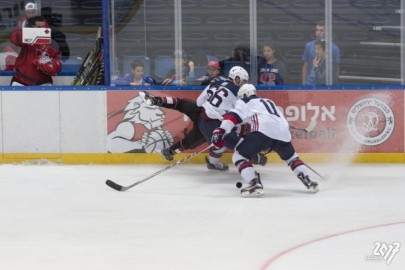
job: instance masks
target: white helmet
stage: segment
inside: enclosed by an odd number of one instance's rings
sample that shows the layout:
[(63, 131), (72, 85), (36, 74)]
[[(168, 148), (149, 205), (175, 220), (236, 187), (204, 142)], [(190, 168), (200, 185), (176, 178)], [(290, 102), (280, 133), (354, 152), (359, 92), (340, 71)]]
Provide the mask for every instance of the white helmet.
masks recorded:
[(35, 10), (37, 9), (37, 5), (34, 3), (30, 2), (25, 5), (25, 9), (26, 11), (29, 10)]
[(237, 94), (238, 94), (238, 97), (241, 98), (250, 97), (248, 96), (256, 95), (256, 89), (254, 85), (252, 84), (245, 84), (241, 86)]
[(239, 66), (235, 66), (230, 69), (228, 77), (234, 81), (235, 83), (236, 78), (239, 77), (240, 81), (238, 84), (239, 85), (241, 85), (245, 83), (249, 80), (249, 76), (247, 71), (243, 68)]

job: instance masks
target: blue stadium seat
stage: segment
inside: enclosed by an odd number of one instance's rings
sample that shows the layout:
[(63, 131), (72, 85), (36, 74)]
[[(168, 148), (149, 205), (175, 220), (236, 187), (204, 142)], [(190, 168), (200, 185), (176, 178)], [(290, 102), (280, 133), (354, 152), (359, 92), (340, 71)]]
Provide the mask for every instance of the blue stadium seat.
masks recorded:
[(144, 66), (145, 76), (151, 75), (150, 74), (151, 67), (150, 58), (145, 56), (140, 55), (136, 56), (132, 56), (124, 55), (123, 58), (123, 71), (122, 75), (124, 75), (130, 73), (131, 73), (131, 65), (134, 60), (138, 60), (144, 63)]
[(71, 56), (67, 59), (62, 61), (62, 68), (61, 72), (67, 74), (65, 75), (72, 74), (70, 75), (75, 75), (80, 68), (82, 64), (83, 60), (80, 56)]
[(160, 55), (162, 56), (156, 56), (154, 61), (155, 75), (155, 79), (158, 80), (163, 80), (166, 78), (169, 71), (175, 68), (174, 62), (174, 58), (171, 56), (166, 56)]
[(195, 79), (197, 79), (207, 74), (207, 66), (195, 66)]

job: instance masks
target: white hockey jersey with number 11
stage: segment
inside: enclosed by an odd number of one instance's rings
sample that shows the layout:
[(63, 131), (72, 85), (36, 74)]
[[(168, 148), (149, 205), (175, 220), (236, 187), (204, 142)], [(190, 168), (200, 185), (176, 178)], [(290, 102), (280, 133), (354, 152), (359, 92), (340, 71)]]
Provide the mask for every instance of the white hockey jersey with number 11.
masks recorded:
[(257, 131), (262, 133), (271, 138), (287, 142), (291, 142), (291, 134), (289, 129), (289, 125), (282, 112), (275, 104), (272, 100), (255, 96), (251, 96), (247, 98), (237, 100), (235, 106), (227, 115), (221, 125), (221, 129), (222, 127), (228, 134), (234, 125), (240, 123), (249, 123), (251, 126), (251, 131)]

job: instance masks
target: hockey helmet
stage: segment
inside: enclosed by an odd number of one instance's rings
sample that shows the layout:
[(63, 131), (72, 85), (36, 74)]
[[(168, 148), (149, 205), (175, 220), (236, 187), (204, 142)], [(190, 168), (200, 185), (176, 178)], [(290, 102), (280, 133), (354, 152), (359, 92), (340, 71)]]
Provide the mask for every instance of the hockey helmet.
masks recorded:
[[(241, 85), (245, 83), (249, 80), (249, 76), (247, 71), (243, 68), (239, 66), (235, 66), (231, 68), (229, 72), (228, 77), (234, 81), (237, 85)], [(236, 82), (237, 77), (239, 77), (239, 83)]]
[(256, 95), (256, 89), (254, 85), (252, 84), (245, 84), (241, 86), (238, 92), (238, 97), (241, 98), (250, 97), (248, 96)]

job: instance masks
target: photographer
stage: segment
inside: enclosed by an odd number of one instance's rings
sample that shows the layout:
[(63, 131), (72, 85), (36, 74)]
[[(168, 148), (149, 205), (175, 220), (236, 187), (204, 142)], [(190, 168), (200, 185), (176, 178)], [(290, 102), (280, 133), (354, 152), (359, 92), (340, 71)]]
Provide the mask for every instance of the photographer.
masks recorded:
[[(23, 43), (23, 31), (21, 28), (15, 30), (11, 33), (10, 40), (16, 46), (21, 47), (15, 63), (15, 73), (11, 81), (11, 86), (24, 86), (47, 85), (52, 85), (53, 82), (52, 77), (61, 71), (62, 66), (61, 59), (61, 55), (58, 49), (56, 42), (51, 40), (51, 44)], [(35, 16), (27, 20), (26, 25), (27, 28), (47, 28), (48, 26), (46, 20), (41, 16)]]

